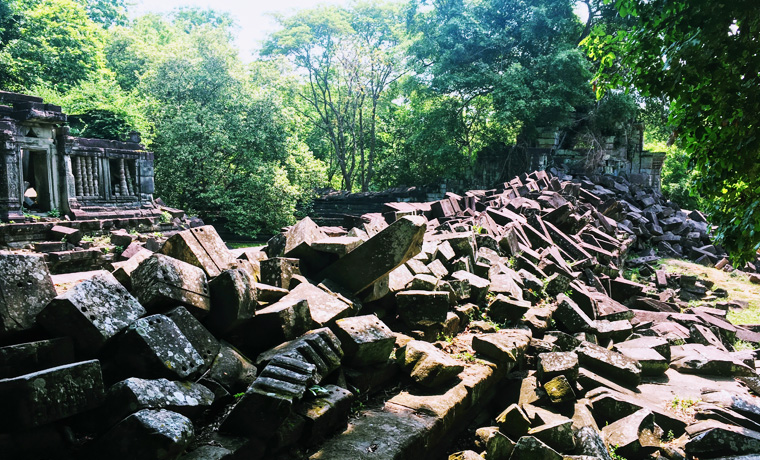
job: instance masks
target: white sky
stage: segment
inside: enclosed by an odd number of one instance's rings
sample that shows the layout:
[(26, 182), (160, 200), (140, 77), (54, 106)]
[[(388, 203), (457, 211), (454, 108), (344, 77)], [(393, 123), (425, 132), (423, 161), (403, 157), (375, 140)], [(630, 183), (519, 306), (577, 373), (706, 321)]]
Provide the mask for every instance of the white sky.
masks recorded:
[[(349, 0), (225, 0), (133, 0), (133, 5), (129, 8), (130, 16), (135, 17), (149, 12), (158, 13), (169, 12), (178, 7), (195, 7), (229, 12), (237, 23), (236, 44), (240, 51), (241, 58), (247, 62), (253, 60), (253, 53), (260, 48), (262, 42), (268, 34), (276, 30), (277, 25), (270, 13), (280, 13), (289, 14), (301, 9), (307, 9), (323, 4), (346, 5)], [(587, 16), (587, 11), (584, 6), (576, 5), (576, 11), (584, 21)]]
[(276, 23), (269, 13), (292, 13), (298, 10), (311, 8), (323, 4), (347, 5), (350, 0), (274, 0), (268, 1), (254, 0), (133, 0), (133, 5), (129, 8), (130, 16), (135, 17), (149, 12), (158, 13), (169, 12), (178, 7), (195, 7), (229, 12), (238, 25), (236, 44), (240, 50), (241, 58), (246, 61), (252, 60), (254, 51), (260, 48), (260, 44), (268, 34), (276, 30)]

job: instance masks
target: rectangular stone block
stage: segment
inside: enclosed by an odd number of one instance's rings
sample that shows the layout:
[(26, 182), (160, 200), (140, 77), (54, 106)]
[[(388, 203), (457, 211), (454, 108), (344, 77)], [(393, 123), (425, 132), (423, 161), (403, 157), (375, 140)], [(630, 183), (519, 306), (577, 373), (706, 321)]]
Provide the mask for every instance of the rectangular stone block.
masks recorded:
[(132, 274), (133, 293), (139, 301), (149, 312), (153, 312), (179, 305), (185, 306), (194, 316), (201, 318), (207, 315), (210, 308), (209, 290), (205, 273), (199, 268), (168, 256), (160, 254), (155, 254), (139, 264)]
[(399, 315), (405, 322), (411, 325), (424, 324), (441, 323), (445, 321), (449, 307), (449, 296), (448, 292), (434, 291), (405, 291), (397, 293), (396, 298)]
[(223, 272), (209, 283), (211, 306), (210, 312), (204, 321), (211, 331), (217, 334), (223, 334), (249, 320), (254, 316), (257, 305), (255, 289), (251, 277), (243, 269), (232, 269)]
[(394, 347), (395, 337), (391, 330), (378, 318), (374, 314), (341, 319), (337, 321), (333, 329), (340, 341), (348, 363), (354, 366), (362, 367), (387, 362)]
[(328, 385), (316, 391), (316, 398), (301, 403), (294, 411), (306, 419), (302, 440), (307, 446), (314, 445), (325, 439), (328, 435), (345, 428), (354, 398), (353, 393), (335, 385)]
[(302, 360), (315, 366), (315, 382), (320, 382), (340, 366), (344, 354), (339, 340), (329, 328), (321, 328), (306, 333), (294, 340), (282, 344), (260, 354), (255, 361), (256, 365), (261, 369), (277, 356), (286, 356), (290, 358)]
[(637, 361), (619, 353), (604, 348), (589, 342), (583, 342), (576, 350), (580, 365), (603, 375), (615, 381), (635, 386), (641, 382), (641, 366)]
[(0, 337), (28, 330), (34, 327), (37, 314), (56, 296), (55, 288), (44, 260), (41, 256), (16, 254), (5, 252), (0, 252)]
[(210, 367), (219, 352), (221, 346), (218, 340), (184, 307), (177, 307), (165, 313), (168, 318), (173, 321), (182, 333), (188, 340), (199, 354), (203, 357), (206, 368)]
[(9, 431), (38, 426), (66, 418), (96, 407), (103, 401), (104, 391), (100, 365), (96, 359), (60, 366), (13, 378), (0, 380), (0, 411), (3, 415), (0, 419), (0, 430)]
[(41, 326), (52, 334), (72, 337), (77, 350), (88, 355), (94, 355), (114, 337), (147, 312), (143, 307), (111, 274), (104, 272), (81, 282), (51, 301), (45, 309), (39, 314), (37, 319)]
[(417, 216), (404, 216), (337, 261), (330, 265), (316, 276), (319, 281), (329, 279), (344, 286), (353, 293), (358, 293), (371, 285), (377, 280), (384, 276), (420, 252), (426, 227), (425, 218)]
[(200, 375), (206, 368), (206, 364), (203, 358), (195, 349), (191, 343), (172, 320), (160, 313), (142, 318), (133, 323), (119, 340), (119, 361), (121, 365), (119, 371), (128, 376), (147, 378), (165, 378), (173, 380), (179, 380), (192, 379)]
[(62, 337), (53, 339), (24, 343), (0, 347), (0, 378), (8, 378), (39, 371), (45, 369), (71, 363), (75, 361), (73, 342), (70, 337)]
[(309, 329), (312, 323), (308, 302), (304, 300), (281, 300), (258, 311), (250, 321), (238, 328), (225, 338), (250, 356), (254, 356), (264, 350), (288, 340), (294, 339)]
[(260, 262), (261, 275), (262, 283), (286, 289), (290, 289), (290, 282), (293, 275), (301, 275), (299, 259), (279, 257), (274, 257)]
[(153, 252), (146, 249), (142, 249), (127, 260), (123, 262), (116, 262), (112, 265), (114, 269), (112, 273), (117, 280), (128, 290), (132, 291), (132, 284), (131, 277), (132, 273), (139, 265), (142, 261), (153, 255)]
[(308, 283), (301, 283), (287, 294), (282, 300), (288, 302), (297, 302), (303, 300), (307, 301), (312, 321), (311, 327), (322, 327), (334, 324), (336, 320), (347, 317), (354, 313), (352, 306), (342, 301), (337, 297), (329, 294), (318, 287)]
[(234, 266), (235, 260), (213, 226), (207, 225), (179, 232), (168, 239), (161, 248), (161, 253), (201, 268), (209, 278), (216, 277), (222, 272)]

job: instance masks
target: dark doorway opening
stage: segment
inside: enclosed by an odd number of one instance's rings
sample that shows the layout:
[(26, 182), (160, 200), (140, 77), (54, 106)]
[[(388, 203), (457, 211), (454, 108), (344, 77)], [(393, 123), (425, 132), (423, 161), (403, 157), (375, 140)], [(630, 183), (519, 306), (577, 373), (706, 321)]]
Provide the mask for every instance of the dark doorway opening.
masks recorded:
[(47, 212), (52, 209), (50, 191), (50, 178), (47, 152), (43, 151), (22, 150), (23, 182), (23, 207), (34, 212)]

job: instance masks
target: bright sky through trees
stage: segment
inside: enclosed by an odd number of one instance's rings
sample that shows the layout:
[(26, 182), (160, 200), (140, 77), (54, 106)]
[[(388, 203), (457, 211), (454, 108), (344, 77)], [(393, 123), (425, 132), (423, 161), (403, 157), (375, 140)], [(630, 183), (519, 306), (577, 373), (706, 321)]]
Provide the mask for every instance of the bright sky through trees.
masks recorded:
[(136, 4), (129, 9), (130, 17), (136, 17), (149, 12), (158, 13), (165, 13), (181, 7), (194, 7), (229, 12), (236, 21), (238, 28), (236, 32), (236, 43), (240, 50), (241, 58), (247, 62), (253, 60), (253, 54), (261, 48), (261, 43), (269, 34), (277, 29), (277, 24), (271, 13), (291, 14), (298, 10), (312, 8), (318, 5), (347, 5), (350, 0), (276, 0), (272, 1), (252, 0), (136, 0)]

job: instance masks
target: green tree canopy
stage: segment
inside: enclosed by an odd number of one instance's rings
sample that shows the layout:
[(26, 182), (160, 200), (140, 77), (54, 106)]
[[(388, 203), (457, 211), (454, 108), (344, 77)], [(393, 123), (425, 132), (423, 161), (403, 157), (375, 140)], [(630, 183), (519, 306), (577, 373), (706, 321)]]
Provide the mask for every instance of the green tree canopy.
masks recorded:
[(741, 260), (752, 259), (760, 246), (760, 121), (760, 19), (755, 0), (738, 0), (730, 2), (716, 2), (705, 0), (616, 0), (615, 5), (622, 15), (632, 18), (634, 26), (609, 34), (597, 30), (585, 42), (590, 52), (601, 64), (597, 77), (600, 91), (612, 87), (634, 87), (645, 96), (670, 99), (669, 124), (673, 127), (677, 142), (689, 153), (691, 163), (698, 173), (695, 183), (698, 192), (707, 199), (711, 222), (718, 225), (717, 239), (734, 258)]

